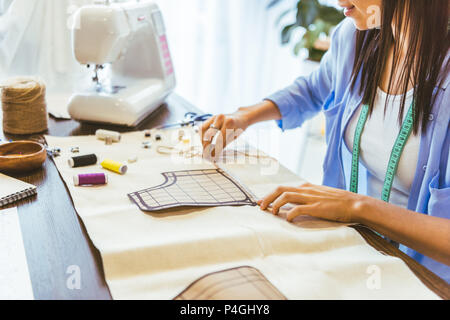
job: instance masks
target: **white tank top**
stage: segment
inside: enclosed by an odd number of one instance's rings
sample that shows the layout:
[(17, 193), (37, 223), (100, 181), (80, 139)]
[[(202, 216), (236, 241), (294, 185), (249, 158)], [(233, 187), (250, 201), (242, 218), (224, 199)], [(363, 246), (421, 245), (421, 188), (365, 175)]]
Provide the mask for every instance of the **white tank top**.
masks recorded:
[[(367, 169), (369, 173), (368, 178), (368, 196), (380, 199), (389, 160), (394, 144), (398, 136), (401, 126), (399, 125), (398, 118), (402, 95), (394, 96), (390, 95), (388, 104), (385, 115), (385, 103), (387, 94), (379, 88), (374, 103), (374, 109), (366, 124), (361, 139), (360, 156), (360, 160)], [(397, 173), (395, 177), (391, 193), (390, 203), (406, 208), (408, 204), (408, 201), (417, 166), (420, 143), (420, 136), (413, 133), (409, 139), (401, 156)], [(345, 134), (345, 140), (347, 148), (352, 152), (355, 131), (361, 112), (361, 106), (350, 121)], [(407, 112), (413, 100), (414, 91), (412, 90), (407, 93), (403, 120), (406, 118)]]

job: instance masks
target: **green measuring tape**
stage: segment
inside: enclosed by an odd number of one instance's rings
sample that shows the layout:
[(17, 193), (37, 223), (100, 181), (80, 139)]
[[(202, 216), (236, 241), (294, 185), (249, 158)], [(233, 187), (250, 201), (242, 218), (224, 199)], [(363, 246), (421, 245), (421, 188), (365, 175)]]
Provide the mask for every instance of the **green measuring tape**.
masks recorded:
[[(400, 159), (406, 144), (412, 132), (415, 115), (415, 103), (413, 102), (408, 112), (406, 119), (403, 123), (399, 134), (392, 150), (387, 170), (381, 197), (384, 202), (389, 202), (393, 183), (395, 175), (397, 172)], [(369, 105), (363, 105), (360, 117), (356, 128), (354, 140), (352, 162), (352, 167), (350, 189), (353, 193), (358, 193), (359, 162), (361, 138), (363, 131), (368, 119), (369, 111)]]

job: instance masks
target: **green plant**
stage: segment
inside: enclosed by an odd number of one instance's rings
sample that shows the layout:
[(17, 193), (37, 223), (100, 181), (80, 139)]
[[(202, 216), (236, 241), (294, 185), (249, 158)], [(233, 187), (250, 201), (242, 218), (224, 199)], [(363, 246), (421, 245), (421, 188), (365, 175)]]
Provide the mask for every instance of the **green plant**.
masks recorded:
[[(309, 52), (309, 59), (316, 61), (320, 61), (326, 51), (325, 51), (317, 46), (318, 41), (322, 35), (329, 36), (332, 29), (334, 27), (342, 21), (345, 17), (342, 12), (333, 7), (319, 3), (319, 0), (298, 0), (296, 6), (283, 12), (279, 18), (277, 24), (280, 24), (284, 17), (295, 10), (296, 12), (296, 20), (294, 23), (284, 26), (281, 32), (281, 41), (283, 45), (290, 43), (292, 38), (293, 32), (298, 29), (303, 28), (305, 32), (301, 40), (295, 44), (294, 49), (295, 56), (299, 54), (301, 48), (306, 48)], [(286, 0), (271, 0), (267, 8), (271, 8)]]

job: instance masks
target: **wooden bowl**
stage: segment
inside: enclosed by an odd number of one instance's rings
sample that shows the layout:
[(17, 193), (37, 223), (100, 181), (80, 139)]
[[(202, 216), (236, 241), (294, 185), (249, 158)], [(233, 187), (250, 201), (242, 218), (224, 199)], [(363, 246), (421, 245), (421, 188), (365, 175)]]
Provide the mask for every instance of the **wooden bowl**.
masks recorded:
[(29, 141), (19, 141), (0, 145), (0, 172), (25, 172), (40, 168), (46, 159), (47, 155), (45, 147), (41, 144)]

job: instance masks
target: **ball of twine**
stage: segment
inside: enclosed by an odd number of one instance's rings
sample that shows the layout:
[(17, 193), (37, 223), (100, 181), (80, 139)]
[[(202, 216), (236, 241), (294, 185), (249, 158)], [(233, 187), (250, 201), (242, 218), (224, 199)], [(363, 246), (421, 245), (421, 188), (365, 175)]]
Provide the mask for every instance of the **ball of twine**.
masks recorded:
[(15, 78), (9, 80), (1, 85), (2, 95), (1, 95), (3, 114), (3, 128), (4, 132), (12, 134), (32, 134), (42, 132), (48, 130), (48, 119), (46, 101), (45, 97), (46, 89), (45, 84), (40, 80), (36, 78)]

